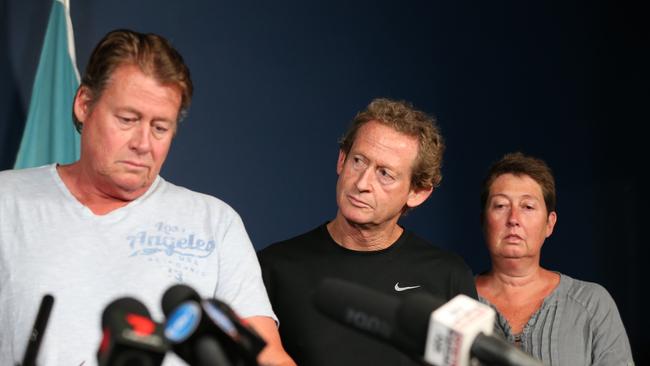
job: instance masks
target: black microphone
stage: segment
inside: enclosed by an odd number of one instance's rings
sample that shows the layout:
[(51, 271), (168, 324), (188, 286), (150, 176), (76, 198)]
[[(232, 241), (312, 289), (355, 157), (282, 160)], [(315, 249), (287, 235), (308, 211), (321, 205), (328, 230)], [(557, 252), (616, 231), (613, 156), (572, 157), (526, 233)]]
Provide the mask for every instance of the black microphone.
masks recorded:
[[(194, 364), (199, 362), (198, 358), (203, 356), (206, 352), (215, 353), (222, 349), (222, 361), (218, 362), (207, 363), (203, 365), (219, 365), (223, 363), (235, 365), (257, 365), (256, 357), (267, 343), (249, 326), (225, 303), (216, 299), (202, 300), (197, 292), (186, 285), (179, 284), (171, 287), (163, 294), (162, 305), (163, 311), (167, 317), (165, 328), (165, 335), (171, 341), (174, 351), (188, 363)], [(198, 349), (203, 346), (203, 350)]]
[(542, 366), (541, 362), (499, 338), (490, 335), (494, 326), (494, 309), (464, 295), (459, 295), (447, 302), (423, 293), (416, 293), (402, 300), (343, 280), (327, 279), (321, 282), (314, 295), (315, 306), (324, 314), (341, 323), (382, 340), (430, 365), (443, 366), (454, 365), (469, 366), (472, 357), (489, 365), (504, 366)]
[(36, 365), (35, 361), (40, 347), (53, 305), (54, 299), (52, 295), (46, 294), (42, 298), (27, 345), (22, 362), (22, 366), (34, 366)]
[(152, 366), (161, 365), (169, 346), (163, 335), (162, 326), (152, 320), (149, 312), (143, 303), (133, 298), (125, 297), (114, 300), (106, 307), (102, 316), (103, 337), (97, 353), (98, 366)]
[(207, 313), (215, 323), (220, 324), (226, 323), (221, 319), (223, 315), (233, 325), (235, 329), (228, 332), (228, 334), (241, 350), (244, 358), (248, 360), (247, 364), (253, 365), (257, 366), (257, 357), (262, 350), (266, 347), (266, 341), (258, 334), (256, 330), (243, 319), (226, 303), (215, 298), (211, 298), (206, 300), (209, 304)]

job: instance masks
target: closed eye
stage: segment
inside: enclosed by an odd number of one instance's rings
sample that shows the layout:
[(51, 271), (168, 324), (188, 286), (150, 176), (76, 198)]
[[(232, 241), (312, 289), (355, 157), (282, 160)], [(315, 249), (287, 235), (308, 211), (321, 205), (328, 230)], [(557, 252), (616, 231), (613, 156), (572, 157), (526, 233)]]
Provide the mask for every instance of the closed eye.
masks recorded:
[(118, 116), (117, 118), (123, 123), (132, 123), (137, 121), (137, 118), (133, 118), (129, 117)]
[(159, 132), (163, 133), (168, 131), (170, 129), (165, 127), (159, 126), (154, 126), (154, 129), (158, 132)]
[(536, 210), (538, 206), (536, 203), (536, 202), (530, 200), (526, 200), (522, 202), (521, 203), (521, 207), (525, 210)]

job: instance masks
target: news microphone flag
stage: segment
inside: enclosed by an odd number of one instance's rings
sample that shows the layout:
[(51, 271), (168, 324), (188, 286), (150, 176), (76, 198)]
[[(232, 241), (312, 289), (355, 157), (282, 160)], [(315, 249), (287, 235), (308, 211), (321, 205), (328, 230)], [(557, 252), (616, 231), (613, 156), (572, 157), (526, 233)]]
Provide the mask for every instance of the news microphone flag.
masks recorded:
[(56, 162), (61, 163), (70, 163), (78, 160), (80, 152), (80, 137), (73, 125), (72, 118), (72, 103), (80, 79), (76, 65), (74, 39), (71, 20), (69, 11), (70, 5), (69, 0), (54, 0), (50, 14), (32, 91), (27, 118), (21, 142), (14, 167), (15, 169), (34, 167)]

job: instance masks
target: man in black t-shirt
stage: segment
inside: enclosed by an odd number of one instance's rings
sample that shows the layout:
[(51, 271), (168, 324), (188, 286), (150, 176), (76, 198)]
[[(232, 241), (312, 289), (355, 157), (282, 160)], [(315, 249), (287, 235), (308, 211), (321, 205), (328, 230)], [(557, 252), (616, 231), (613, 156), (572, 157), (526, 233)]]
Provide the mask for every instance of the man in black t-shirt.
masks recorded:
[(357, 114), (348, 131), (341, 141), (337, 167), (338, 180), (336, 188), (338, 211), (334, 219), (305, 234), (270, 246), (259, 253), (265, 284), (275, 312), (280, 322), (280, 334), (286, 350), (300, 366), (344, 365), (418, 365), (416, 361), (388, 345), (330, 320), (316, 310), (311, 299), (314, 290), (324, 278), (333, 277), (358, 283), (366, 287), (396, 296), (404, 296), (421, 290), (446, 300), (460, 293), (477, 298), (471, 271), (459, 256), (435, 247), (397, 224), (401, 215), (423, 203), (441, 181), (440, 170), (444, 143), (433, 118), (413, 108), (409, 103), (376, 98), (364, 111)]

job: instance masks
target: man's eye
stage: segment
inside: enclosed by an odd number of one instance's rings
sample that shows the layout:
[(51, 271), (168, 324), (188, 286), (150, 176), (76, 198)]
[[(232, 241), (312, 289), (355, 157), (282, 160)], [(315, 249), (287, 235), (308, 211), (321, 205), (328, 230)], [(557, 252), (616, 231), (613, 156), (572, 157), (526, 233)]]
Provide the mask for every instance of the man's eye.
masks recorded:
[(168, 135), (171, 130), (170, 126), (166, 124), (154, 124), (152, 127), (152, 131), (153, 135), (157, 138), (162, 138)]
[(365, 167), (365, 162), (359, 157), (352, 157), (352, 164), (353, 168), (357, 169), (361, 169)]
[(378, 172), (379, 179), (381, 183), (386, 184), (392, 183), (395, 179), (391, 173), (384, 169), (379, 169)]

